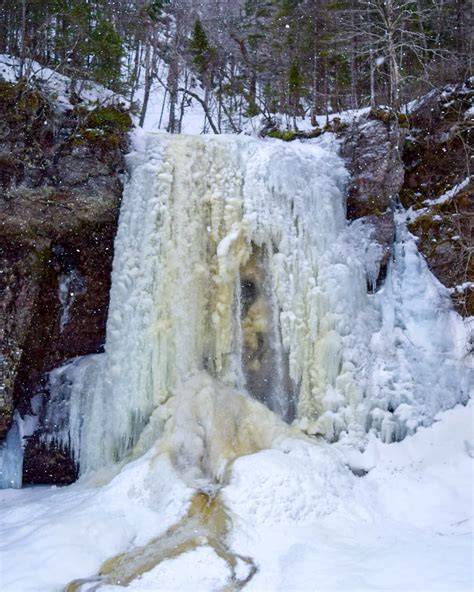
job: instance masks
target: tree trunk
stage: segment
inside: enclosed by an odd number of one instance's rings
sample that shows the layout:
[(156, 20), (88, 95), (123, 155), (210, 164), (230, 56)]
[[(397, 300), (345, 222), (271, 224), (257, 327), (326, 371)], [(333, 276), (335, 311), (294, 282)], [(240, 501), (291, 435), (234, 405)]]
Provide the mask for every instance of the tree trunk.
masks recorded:
[(176, 109), (178, 98), (178, 80), (179, 74), (178, 57), (175, 51), (173, 51), (169, 66), (167, 85), (170, 97), (169, 100), (169, 117), (167, 131), (170, 133), (176, 133), (177, 129)]
[(151, 48), (151, 40), (149, 34), (147, 34), (145, 42), (145, 74), (144, 95), (142, 107), (140, 114), (139, 122), (139, 126), (143, 127), (145, 121), (149, 98), (152, 82), (152, 71)]
[(24, 74), (25, 63), (26, 57), (26, 0), (22, 0), (21, 7), (21, 46), (20, 59), (19, 74), (19, 78), (23, 78)]

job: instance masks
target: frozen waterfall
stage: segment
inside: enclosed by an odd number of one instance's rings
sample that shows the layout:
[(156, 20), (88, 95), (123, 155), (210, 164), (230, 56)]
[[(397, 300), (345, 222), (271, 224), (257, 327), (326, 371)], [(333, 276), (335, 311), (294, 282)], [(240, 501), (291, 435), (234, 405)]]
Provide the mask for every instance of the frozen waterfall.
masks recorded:
[[(345, 218), (346, 171), (329, 134), (318, 143), (287, 143), (236, 136), (194, 137), (145, 134), (137, 137), (135, 151), (127, 157), (132, 174), (124, 194), (116, 243), (105, 353), (78, 359), (50, 374), (50, 399), (46, 414), (47, 438), (70, 448), (83, 473), (123, 458), (134, 446), (139, 452), (171, 429), (182, 431), (176, 446), (204, 451), (213, 438), (212, 418), (224, 422), (227, 407), (234, 426), (250, 425), (253, 412), (261, 430), (279, 431), (275, 423), (265, 421), (255, 398), (288, 422), (310, 434), (320, 434), (332, 441), (341, 437), (362, 441), (368, 430), (374, 430), (388, 441), (405, 436), (421, 424), (430, 423), (437, 412), (467, 398), (467, 377), (462, 361), (465, 338), (461, 321), (450, 307), (446, 291), (433, 279), (401, 221), (395, 253), (383, 290), (369, 295), (366, 284), (377, 265), (377, 249), (371, 248), (368, 229), (357, 223), (347, 226)], [(219, 478), (219, 470), (213, 466), (213, 476)], [(236, 402), (245, 396), (251, 403)]]

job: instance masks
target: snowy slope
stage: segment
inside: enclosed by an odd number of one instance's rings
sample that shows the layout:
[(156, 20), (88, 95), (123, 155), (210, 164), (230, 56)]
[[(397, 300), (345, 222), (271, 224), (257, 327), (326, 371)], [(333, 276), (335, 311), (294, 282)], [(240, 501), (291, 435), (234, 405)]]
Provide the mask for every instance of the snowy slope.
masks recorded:
[[(234, 552), (252, 556), (259, 569), (244, 590), (260, 592), (360, 591), (379, 590), (398, 592), (467, 591), (472, 589), (473, 404), (458, 406), (439, 415), (435, 424), (396, 444), (386, 445), (373, 438), (365, 455), (373, 468), (365, 477), (357, 477), (344, 467), (343, 456), (332, 446), (289, 439), (273, 449), (241, 458), (235, 463), (229, 483), (222, 491), (232, 519), (231, 541)], [(125, 468), (105, 486), (80, 484), (64, 488), (32, 488), (1, 491), (0, 539), (3, 592), (57, 591), (74, 578), (94, 575), (103, 560), (119, 552), (144, 543), (184, 516), (191, 494), (164, 458), (153, 466), (151, 452)], [(163, 562), (126, 589), (207, 592), (221, 590), (231, 574), (227, 565), (203, 542), (201, 548)], [(123, 587), (105, 586), (99, 590), (119, 590)]]
[[(26, 66), (30, 80), (34, 81), (45, 88), (59, 110), (70, 109), (74, 106), (70, 102), (69, 91), (71, 79), (53, 69), (43, 66), (33, 60), (27, 60)], [(128, 101), (121, 95), (119, 95), (99, 84), (95, 82), (86, 80), (77, 80), (77, 87), (80, 91), (83, 106), (90, 108), (114, 102), (119, 102), (128, 107)], [(8, 82), (15, 82), (18, 80), (20, 59), (6, 54), (0, 54), (0, 78)]]

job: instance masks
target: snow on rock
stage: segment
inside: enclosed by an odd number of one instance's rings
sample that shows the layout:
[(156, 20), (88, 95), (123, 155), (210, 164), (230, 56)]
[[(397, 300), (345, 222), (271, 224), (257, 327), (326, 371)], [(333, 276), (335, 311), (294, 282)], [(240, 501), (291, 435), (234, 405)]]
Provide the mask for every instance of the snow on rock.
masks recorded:
[(406, 217), (412, 224), (418, 218), (426, 214), (432, 206), (443, 204), (449, 201), (455, 197), (469, 185), (473, 178), (474, 177), (470, 176), (465, 178), (462, 182), (456, 184), (450, 189), (435, 199), (430, 199), (424, 200), (423, 204), (425, 207), (414, 209), (412, 205), (406, 212)]
[(328, 445), (323, 442), (287, 439), (273, 449), (242, 457), (234, 462), (230, 483), (224, 488), (224, 500), (237, 517), (245, 516), (253, 528), (269, 525), (304, 524), (335, 511), (350, 495), (355, 483), (355, 477), (344, 464), (340, 455)]
[[(48, 68), (33, 60), (26, 59), (24, 69), (25, 74), (29, 80), (42, 84), (48, 90), (48, 94), (54, 98), (58, 109), (63, 110), (72, 108), (73, 106), (70, 101), (70, 87), (71, 81), (70, 77), (61, 74), (54, 69)], [(99, 84), (90, 80), (77, 80), (76, 88), (80, 93), (83, 107), (91, 107), (118, 101), (127, 106), (129, 102), (121, 95), (119, 95)], [(8, 82), (17, 82), (20, 70), (20, 59), (7, 54), (0, 54), (0, 78)]]

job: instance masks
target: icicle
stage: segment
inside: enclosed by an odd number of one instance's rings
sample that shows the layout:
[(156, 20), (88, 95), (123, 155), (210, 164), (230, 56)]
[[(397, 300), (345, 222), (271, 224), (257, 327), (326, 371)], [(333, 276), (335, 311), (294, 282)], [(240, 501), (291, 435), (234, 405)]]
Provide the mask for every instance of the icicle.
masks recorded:
[(4, 442), (0, 446), (0, 489), (15, 488), (21, 488), (22, 482), (23, 458), (23, 441), (20, 426), (21, 421), (17, 413), (15, 413), (13, 423)]

